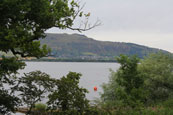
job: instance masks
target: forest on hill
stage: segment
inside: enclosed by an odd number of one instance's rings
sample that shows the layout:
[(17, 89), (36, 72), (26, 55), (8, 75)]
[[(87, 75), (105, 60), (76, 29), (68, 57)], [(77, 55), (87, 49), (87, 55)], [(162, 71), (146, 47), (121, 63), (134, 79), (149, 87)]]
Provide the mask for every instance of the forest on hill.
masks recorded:
[(101, 41), (95, 40), (84, 35), (76, 34), (52, 34), (48, 33), (45, 39), (41, 39), (41, 44), (47, 44), (51, 49), (52, 50), (51, 53), (52, 56), (58, 59), (72, 59), (93, 60), (114, 60), (116, 56), (118, 56), (121, 54), (128, 55), (128, 56), (132, 55), (136, 55), (140, 58), (142, 58), (150, 53), (154, 53), (159, 52), (170, 53), (168, 52), (160, 49), (152, 48), (148, 47), (132, 43), (115, 42), (105, 41)]

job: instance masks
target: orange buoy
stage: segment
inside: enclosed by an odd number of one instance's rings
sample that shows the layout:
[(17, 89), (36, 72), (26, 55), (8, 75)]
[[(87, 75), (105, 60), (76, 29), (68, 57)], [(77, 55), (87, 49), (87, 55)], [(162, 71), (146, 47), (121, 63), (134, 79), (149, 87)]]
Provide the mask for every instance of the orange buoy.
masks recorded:
[(95, 91), (97, 91), (97, 87), (95, 85), (94, 90)]

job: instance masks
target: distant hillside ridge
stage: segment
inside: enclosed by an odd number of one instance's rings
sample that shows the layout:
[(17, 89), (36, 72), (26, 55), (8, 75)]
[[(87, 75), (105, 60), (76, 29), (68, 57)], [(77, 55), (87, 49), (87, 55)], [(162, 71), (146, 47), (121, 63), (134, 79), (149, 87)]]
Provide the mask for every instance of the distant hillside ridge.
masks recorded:
[(100, 60), (114, 60), (116, 56), (119, 56), (120, 54), (131, 55), (136, 55), (141, 58), (142, 58), (150, 53), (154, 53), (159, 52), (170, 53), (168, 52), (160, 49), (152, 48), (132, 43), (115, 42), (105, 41), (101, 41), (95, 40), (84, 35), (76, 34), (52, 34), (48, 33), (45, 39), (41, 39), (41, 44), (47, 44), (52, 50), (51, 55), (56, 58), (63, 59), (73, 59)]

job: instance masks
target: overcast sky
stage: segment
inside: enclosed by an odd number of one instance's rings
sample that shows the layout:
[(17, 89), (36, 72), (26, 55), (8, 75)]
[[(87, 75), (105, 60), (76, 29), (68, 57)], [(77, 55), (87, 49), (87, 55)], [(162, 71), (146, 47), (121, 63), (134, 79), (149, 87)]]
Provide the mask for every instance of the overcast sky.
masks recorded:
[[(95, 23), (93, 22), (98, 18), (102, 21), (102, 25), (89, 31), (81, 33), (91, 38), (104, 41), (130, 42), (151, 47), (163, 49), (168, 51), (173, 52), (173, 0), (82, 0), (82, 3), (86, 3), (84, 10), (86, 12), (91, 12), (91, 20), (90, 18), (91, 23)], [(78, 33), (80, 32), (67, 30), (63, 31), (54, 28), (50, 30), (49, 31), (49, 32), (58, 33)]]

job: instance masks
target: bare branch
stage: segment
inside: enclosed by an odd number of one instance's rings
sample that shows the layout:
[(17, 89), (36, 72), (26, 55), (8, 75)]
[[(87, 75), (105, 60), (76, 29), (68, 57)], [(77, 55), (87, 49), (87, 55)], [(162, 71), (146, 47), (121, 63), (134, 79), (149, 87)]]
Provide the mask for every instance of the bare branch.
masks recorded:
[(88, 24), (88, 20), (82, 24), (85, 24), (84, 25), (83, 29), (82, 26), (82, 25), (81, 23), (78, 28), (74, 28), (69, 26), (67, 28), (72, 30), (76, 30), (80, 32), (85, 31), (91, 30), (92, 29), (96, 27), (101, 25), (101, 21), (99, 20), (97, 20), (94, 24), (90, 25), (92, 24)]
[[(80, 32), (85, 31), (86, 31), (90, 30), (96, 27), (101, 25), (101, 22), (98, 18), (94, 24), (89, 23), (90, 13), (90, 12), (86, 14), (84, 14), (85, 19), (83, 20), (85, 21), (81, 21), (78, 27), (74, 27), (67, 25), (66, 24), (66, 28), (70, 29), (71, 30), (76, 30)], [(77, 17), (81, 17), (82, 15), (80, 14), (84, 13), (82, 11), (84, 7), (86, 4), (85, 2), (84, 4), (80, 6), (80, 5), (75, 7), (77, 8), (77, 9), (72, 18), (72, 23), (74, 23), (74, 21), (75, 21)], [(80, 1), (76, 1), (77, 4), (81, 4)], [(54, 26), (57, 27), (59, 26)]]

